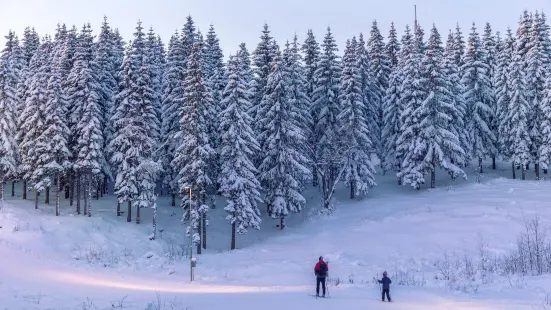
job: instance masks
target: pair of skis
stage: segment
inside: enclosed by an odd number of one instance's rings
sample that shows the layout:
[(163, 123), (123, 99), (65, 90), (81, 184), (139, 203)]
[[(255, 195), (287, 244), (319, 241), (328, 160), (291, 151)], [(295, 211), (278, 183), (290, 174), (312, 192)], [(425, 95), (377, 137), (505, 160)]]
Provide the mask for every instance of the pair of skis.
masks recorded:
[(325, 297), (317, 295), (309, 294), (308, 295), (313, 297), (317, 299), (320, 298), (324, 299), (325, 298), (331, 298), (329, 296)]

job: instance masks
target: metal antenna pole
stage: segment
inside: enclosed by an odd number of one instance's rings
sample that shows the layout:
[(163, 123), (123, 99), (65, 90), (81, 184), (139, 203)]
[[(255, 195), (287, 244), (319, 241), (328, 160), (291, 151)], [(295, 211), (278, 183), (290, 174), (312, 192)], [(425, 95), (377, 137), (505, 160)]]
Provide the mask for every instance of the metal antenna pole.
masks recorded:
[(414, 24), (416, 30), (417, 28), (417, 14), (416, 5), (414, 5)]

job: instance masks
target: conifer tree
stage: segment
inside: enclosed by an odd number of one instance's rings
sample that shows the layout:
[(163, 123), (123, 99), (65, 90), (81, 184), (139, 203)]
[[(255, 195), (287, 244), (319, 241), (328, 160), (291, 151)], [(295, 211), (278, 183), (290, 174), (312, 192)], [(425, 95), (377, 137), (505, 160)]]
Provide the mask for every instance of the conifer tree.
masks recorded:
[[(179, 120), (180, 130), (177, 135), (181, 142), (176, 150), (172, 164), (178, 173), (178, 180), (179, 192), (182, 198), (182, 206), (184, 210), (183, 221), (188, 223), (187, 233), (193, 235), (193, 243), (197, 245), (197, 253), (201, 255), (201, 241), (202, 225), (207, 221), (203, 221), (209, 209), (207, 198), (209, 187), (213, 185), (211, 171), (209, 167), (215, 155), (215, 150), (211, 147), (208, 122), (212, 98), (204, 74), (201, 56), (203, 47), (200, 42), (196, 42), (193, 47), (192, 52), (188, 60), (183, 83), (184, 91), (184, 97), (174, 98), (179, 106)], [(192, 205), (189, 205), (186, 198), (189, 186), (195, 193), (192, 197)]]
[[(383, 102), (383, 126), (382, 130), (383, 152), (381, 159), (381, 166), (383, 173), (387, 171), (394, 171), (399, 172), (401, 167), (402, 159), (398, 156), (397, 149), (398, 148), (397, 141), (401, 133), (402, 124), (401, 119), (401, 115), (403, 111), (401, 92), (403, 81), (403, 69), (406, 61), (411, 53), (412, 42), (413, 38), (409, 26), (407, 26), (401, 40), (402, 48), (399, 53), (399, 59), (397, 67), (392, 72), (389, 81), (389, 87), (386, 92)], [(401, 178), (398, 178), (398, 184), (401, 185)]]
[(155, 181), (160, 167), (152, 158), (156, 144), (153, 138), (156, 114), (154, 106), (155, 95), (152, 81), (146, 44), (146, 39), (140, 22), (138, 22), (132, 43), (128, 48), (128, 52), (122, 66), (123, 77), (120, 86), (120, 91), (116, 98), (115, 111), (112, 117), (114, 124), (114, 136), (110, 144), (112, 155), (111, 161), (117, 169), (117, 175), (115, 185), (115, 193), (120, 203), (128, 202), (127, 222), (131, 221), (132, 206), (136, 206), (136, 222), (140, 223), (140, 208), (152, 208), (156, 211)]
[(346, 150), (343, 155), (345, 159), (345, 169), (343, 173), (343, 179), (350, 187), (350, 198), (354, 199), (357, 194), (366, 194), (370, 188), (376, 185), (374, 178), (374, 169), (370, 159), (370, 151), (373, 147), (372, 143), (370, 139), (370, 134), (365, 117), (367, 113), (363, 98), (364, 94), (362, 90), (362, 77), (360, 69), (360, 58), (358, 54), (358, 43), (355, 37), (351, 41), (347, 41), (347, 45), (343, 58), (343, 69), (340, 84), (339, 99), (342, 110), (338, 117), (340, 129), (339, 134), (346, 145)]
[(4, 183), (10, 180), (15, 180), (17, 177), (18, 155), (18, 148), (16, 136), (17, 132), (17, 125), (16, 121), (18, 116), (17, 109), (19, 105), (17, 94), (17, 86), (20, 69), (19, 48), (20, 50), (18, 39), (14, 32), (10, 31), (5, 38), (6, 42), (5, 47), (2, 51), (0, 57), (0, 187), (0, 199), (4, 200)]
[(236, 234), (246, 234), (249, 227), (260, 229), (261, 217), (257, 204), (261, 202), (260, 193), (260, 182), (256, 179), (257, 171), (252, 161), (252, 157), (260, 148), (252, 129), (252, 119), (247, 112), (251, 105), (249, 101), (250, 95), (246, 78), (248, 71), (245, 64), (240, 63), (241, 57), (231, 55), (228, 64), (228, 83), (224, 91), (222, 104), (225, 108), (221, 115), (220, 127), (221, 137), (221, 171), (219, 175), (222, 195), (226, 198), (227, 202), (225, 209), (228, 214), (227, 218), (232, 225), (231, 244), (230, 250), (236, 249)]
[(461, 71), (463, 75), (461, 81), (464, 87), (468, 118), (466, 124), (470, 136), (470, 140), (472, 147), (473, 157), (478, 159), (478, 173), (483, 173), (482, 161), (487, 157), (496, 153), (495, 146), (495, 136), (491, 129), (491, 119), (493, 112), (490, 107), (492, 91), (490, 82), (488, 65), (484, 62), (486, 55), (474, 23), (469, 37), (464, 59), (464, 64)]
[[(377, 97), (374, 95), (373, 90), (376, 86), (376, 80), (374, 77), (372, 70), (371, 63), (364, 39), (362, 34), (360, 32), (355, 54), (357, 59), (361, 82), (362, 99), (365, 113), (364, 118), (367, 123), (369, 135), (369, 138), (372, 144), (369, 156), (373, 154), (377, 154), (376, 144), (372, 141), (377, 141), (381, 138), (377, 134), (381, 132), (382, 135), (382, 127), (379, 132), (379, 122), (378, 123), (379, 114), (378, 113), (379, 109)], [(383, 102), (383, 108), (384, 106), (384, 100)]]
[(379, 157), (381, 157), (381, 133), (383, 114), (382, 105), (382, 101), (388, 86), (388, 81), (391, 71), (391, 61), (388, 54), (386, 52), (383, 36), (381, 35), (376, 21), (374, 21), (371, 29), (370, 36), (367, 42), (367, 49), (370, 60), (371, 68), (371, 73), (374, 79), (373, 82), (373, 88), (371, 91), (371, 96), (373, 104), (377, 107), (377, 127), (374, 133), (372, 129), (373, 135), (378, 139), (372, 141)]
[[(482, 43), (485, 53), (485, 59), (484, 61), (488, 67), (488, 76), (490, 80), (490, 93), (488, 97), (489, 101), (488, 103), (492, 112), (492, 116), (490, 119), (490, 129), (494, 134), (497, 138), (497, 132), (498, 124), (499, 120), (495, 117), (497, 108), (495, 94), (495, 90), (494, 79), (496, 67), (496, 39), (492, 31), (490, 24), (486, 23), (482, 39)], [(496, 158), (498, 150), (497, 145), (493, 149), (497, 153), (491, 154), (492, 160), (492, 167), (495, 171), (496, 167)]]
[(433, 25), (425, 54), (423, 58), (421, 78), (419, 82), (427, 95), (420, 107), (419, 111), (420, 135), (417, 141), (417, 146), (414, 151), (417, 165), (413, 170), (424, 175), (430, 172), (431, 176), (431, 188), (435, 188), (436, 184), (435, 172), (437, 166), (443, 169), (453, 176), (461, 175), (466, 179), (466, 175), (452, 160), (456, 158), (464, 158), (464, 151), (461, 147), (459, 138), (451, 129), (452, 117), (458, 115), (453, 104), (454, 98), (444, 63), (444, 52), (440, 35), (435, 26)]
[(172, 197), (170, 205), (175, 206), (178, 189), (177, 179), (178, 171), (170, 164), (174, 158), (174, 152), (178, 146), (179, 140), (175, 135), (179, 130), (179, 105), (175, 98), (183, 98), (184, 94), (184, 90), (182, 84), (185, 72), (185, 62), (181, 44), (179, 42), (179, 36), (177, 32), (170, 38), (167, 56), (167, 63), (163, 78), (162, 115), (162, 128), (161, 133), (163, 152), (163, 162), (162, 185), (168, 190)]
[[(311, 29), (309, 29), (304, 43), (302, 44), (301, 49), (304, 55), (304, 60), (303, 58), (306, 83), (306, 94), (312, 105), (313, 101), (313, 95), (316, 84), (314, 80), (316, 70), (320, 55), (320, 49), (315, 37)], [(309, 131), (308, 144), (311, 150), (314, 150), (316, 141), (314, 134), (315, 130), (314, 126), (317, 122), (315, 113), (312, 113), (312, 108), (310, 108), (310, 113), (312, 121)], [(312, 186), (318, 186), (318, 174), (314, 164), (312, 171)], [(310, 151), (308, 154), (310, 159), (315, 163), (316, 161), (315, 156), (315, 152)]]
[(336, 53), (338, 48), (329, 27), (322, 45), (322, 50), (315, 74), (314, 79), (316, 86), (313, 94), (312, 103), (313, 118), (315, 122), (314, 126), (315, 146), (317, 169), (322, 181), (323, 201), (323, 212), (332, 212), (331, 202), (332, 196), (336, 185), (340, 179), (345, 166), (342, 160), (341, 153), (341, 141), (338, 135), (339, 125), (337, 121), (337, 117), (341, 110), (341, 107), (338, 99), (339, 93), (339, 87), (341, 72), (341, 65), (339, 57)]
[(422, 33), (417, 30), (408, 46), (402, 47), (410, 52), (404, 59), (402, 70), (403, 79), (401, 88), (402, 92), (400, 100), (400, 105), (403, 110), (400, 116), (401, 129), (396, 144), (396, 157), (401, 160), (399, 172), (397, 174), (400, 183), (404, 185), (409, 184), (416, 189), (420, 189), (420, 185), (424, 183), (424, 171), (417, 169), (419, 163), (419, 159), (415, 151), (420, 146), (418, 140), (421, 133), (420, 113), (420, 109), (423, 102), (427, 97), (427, 90), (422, 88), (422, 86), (419, 82), (422, 77), (421, 65), (423, 56), (420, 51), (422, 39), (420, 37)]
[[(511, 66), (510, 65), (513, 60), (513, 55), (515, 51), (515, 41), (511, 29), (508, 28), (497, 59), (497, 63), (496, 76), (498, 77), (495, 84), (496, 88), (497, 109), (496, 116), (499, 120), (498, 129), (498, 144), (502, 158), (506, 159), (510, 159), (513, 151), (509, 142), (510, 133), (514, 124), (510, 123), (510, 119), (508, 117), (510, 108), (511, 96), (511, 91), (509, 79)], [(512, 168), (513, 178), (515, 178), (515, 165), (513, 161)]]
[(261, 145), (262, 151), (262, 159), (259, 168), (261, 184), (266, 184), (264, 200), (268, 207), (268, 214), (275, 219), (280, 219), (280, 229), (286, 228), (285, 220), (290, 212), (298, 212), (303, 208), (306, 201), (300, 192), (300, 186), (301, 178), (296, 176), (307, 176), (310, 172), (302, 163), (307, 162), (300, 148), (307, 141), (301, 129), (297, 124), (297, 120), (293, 112), (296, 107), (292, 107), (289, 99), (288, 76), (280, 53), (277, 49), (273, 62), (266, 87), (266, 93), (260, 106), (267, 111), (258, 111), (266, 117), (261, 120), (265, 129), (259, 136), (265, 142)]
[(458, 23), (456, 26), (456, 30), (454, 34), (454, 60), (460, 71), (459, 73), (461, 77), (463, 73), (461, 71), (463, 67), (464, 63), (463, 57), (464, 57), (466, 47), (464, 39), (463, 34), (459, 25)]
[(391, 22), (391, 26), (390, 28), (388, 37), (388, 41), (386, 45), (386, 49), (390, 63), (390, 67), (391, 69), (395, 69), (398, 64), (399, 59), (400, 47), (401, 49), (400, 43), (398, 39), (398, 35), (396, 29), (394, 25), (394, 22)]
[(152, 81), (152, 86), (154, 93), (153, 105), (155, 110), (155, 126), (152, 127), (152, 137), (157, 144), (160, 140), (161, 120), (162, 86), (162, 81), (164, 62), (163, 49), (162, 42), (160, 42), (152, 27), (147, 34), (146, 47), (147, 56), (150, 62), (149, 68), (150, 72), (150, 77)]

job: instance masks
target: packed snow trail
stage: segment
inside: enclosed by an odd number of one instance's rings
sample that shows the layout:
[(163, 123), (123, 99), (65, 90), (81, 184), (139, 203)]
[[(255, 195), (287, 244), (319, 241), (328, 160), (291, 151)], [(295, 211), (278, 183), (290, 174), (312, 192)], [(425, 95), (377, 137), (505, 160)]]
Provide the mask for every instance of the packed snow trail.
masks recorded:
[(43, 262), (0, 244), (0, 258), (1, 274), (0, 297), (3, 309), (83, 309), (83, 305), (92, 304), (88, 309), (109, 309), (125, 296), (124, 305), (131, 309), (146, 309), (148, 303), (155, 301), (158, 293), (165, 302), (176, 304), (177, 300), (183, 307), (195, 310), (204, 309), (219, 309), (222, 305), (225, 309), (258, 310), (260, 306), (263, 310), (298, 309), (365, 309), (369, 310), (386, 309), (426, 309), (431, 306), (440, 309), (531, 309), (530, 305), (513, 304), (502, 298), (495, 300), (459, 301), (441, 296), (443, 292), (418, 288), (410, 288), (396, 287), (391, 291), (394, 296), (394, 303), (381, 304), (378, 289), (347, 286), (338, 287), (329, 286), (329, 299), (316, 299), (309, 296), (315, 288), (313, 280), (311, 285), (295, 286), (250, 286), (228, 285), (207, 285), (197, 282), (190, 284), (187, 278), (170, 279), (157, 275), (148, 276), (132, 274), (91, 267), (87, 270), (70, 267), (64, 268), (49, 266)]

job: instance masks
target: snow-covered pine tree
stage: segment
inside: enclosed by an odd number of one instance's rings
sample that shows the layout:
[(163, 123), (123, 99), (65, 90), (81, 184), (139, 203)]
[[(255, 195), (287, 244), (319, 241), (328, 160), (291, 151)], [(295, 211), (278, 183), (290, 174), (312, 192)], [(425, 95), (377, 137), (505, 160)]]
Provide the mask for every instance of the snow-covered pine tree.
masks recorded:
[[(548, 167), (551, 165), (551, 76), (548, 76), (545, 86), (543, 99), (541, 103), (542, 117), (541, 129), (542, 139), (542, 144), (540, 148), (540, 160), (542, 164), (544, 169), (544, 173), (547, 172)], [(513, 173), (514, 171), (514, 165), (513, 167)]]
[(31, 59), (38, 50), (40, 46), (40, 38), (34, 27), (32, 29), (29, 27), (25, 27), (22, 43), (22, 51), (24, 60), (26, 66), (30, 66)]
[(146, 41), (146, 51), (150, 62), (149, 66), (152, 83), (152, 87), (154, 92), (154, 99), (153, 103), (156, 115), (154, 127), (152, 126), (153, 131), (151, 136), (154, 140), (154, 141), (160, 145), (161, 114), (162, 92), (162, 86), (161, 82), (163, 74), (163, 63), (164, 61), (162, 51), (162, 42), (160, 42), (152, 27), (150, 27)]
[(184, 61), (184, 68), (187, 68), (187, 63), (192, 51), (194, 45), (198, 36), (193, 18), (189, 15), (186, 19), (186, 22), (181, 32), (181, 38), (180, 38), (182, 53)]
[[(258, 141), (262, 147), (264, 143), (263, 138), (259, 135), (267, 129), (262, 126), (266, 125), (261, 121), (266, 119), (265, 115), (260, 114), (260, 111), (268, 111), (267, 108), (261, 106), (267, 92), (266, 88), (268, 77), (270, 73), (272, 62), (275, 56), (275, 50), (280, 48), (276, 46), (274, 39), (270, 36), (270, 31), (267, 24), (265, 24), (260, 38), (261, 40), (252, 55), (253, 73), (253, 82), (251, 83), (252, 101), (252, 105), (249, 113), (254, 120), (254, 129), (258, 137)], [(259, 165), (260, 157), (255, 160)]]
[(424, 175), (430, 172), (431, 176), (431, 188), (436, 188), (436, 167), (446, 170), (451, 176), (461, 176), (466, 179), (466, 173), (459, 167), (453, 163), (453, 159), (465, 157), (459, 138), (452, 129), (452, 119), (459, 114), (455, 111), (453, 88), (448, 78), (447, 71), (444, 65), (444, 52), (440, 35), (437, 28), (433, 25), (421, 66), (422, 73), (420, 83), (421, 89), (426, 90), (427, 96), (421, 105), (419, 111), (420, 135), (417, 142), (417, 147), (414, 152), (418, 157), (417, 166), (413, 171), (419, 171)]
[(239, 47), (239, 52), (236, 56), (240, 58), (239, 62), (241, 65), (246, 75), (245, 74), (245, 79), (249, 87), (252, 82), (253, 78), (253, 73), (251, 67), (252, 62), (251, 61), (250, 53), (249, 53), (245, 43), (241, 43)]
[[(455, 39), (454, 34), (450, 31), (446, 44), (444, 55), (443, 64), (445, 72), (445, 76), (447, 77), (448, 90), (451, 96), (451, 102), (452, 107), (450, 116), (451, 120), (449, 123), (449, 130), (458, 138), (463, 154), (455, 153), (450, 153), (450, 159), (452, 163), (459, 167), (465, 168), (471, 160), (472, 148), (469, 138), (468, 132), (466, 128), (466, 118), (467, 108), (464, 93), (463, 86), (461, 83), (461, 79), (456, 61)], [(457, 175), (451, 174), (452, 179)]]
[[(496, 100), (497, 113), (496, 117), (499, 121), (498, 126), (498, 136), (497, 136), (499, 151), (503, 159), (508, 159), (512, 158), (512, 150), (509, 138), (510, 138), (510, 133), (513, 129), (514, 124), (511, 124), (508, 118), (510, 108), (511, 96), (511, 92), (509, 79), (510, 73), (510, 65), (513, 60), (513, 55), (515, 51), (515, 40), (512, 32), (510, 28), (508, 28), (497, 58), (496, 79), (495, 85), (496, 93)], [(512, 166), (512, 170), (513, 178), (515, 178), (515, 165), (513, 161)]]
[[(535, 164), (536, 179), (539, 180), (540, 149), (542, 145), (542, 106), (541, 104), (545, 95), (545, 84), (547, 79), (550, 74), (551, 64), (551, 57), (546, 49), (546, 39), (543, 20), (538, 12), (535, 12), (530, 38), (531, 40), (527, 55), (526, 82), (527, 90), (530, 95), (531, 100), (530, 105), (531, 105), (532, 117), (529, 121), (531, 142), (531, 159)], [(544, 170), (548, 170), (545, 165)]]
[(35, 191), (35, 209), (38, 209), (38, 194), (45, 189), (48, 176), (43, 169), (43, 163), (40, 159), (41, 154), (38, 150), (40, 135), (44, 132), (45, 124), (44, 108), (46, 105), (46, 87), (48, 80), (50, 68), (49, 61), (52, 45), (51, 39), (46, 35), (37, 52), (32, 57), (29, 70), (32, 74), (27, 89), (25, 107), (20, 117), (21, 129), (21, 143), (19, 146), (21, 161), (21, 171), (24, 180), (28, 180)]
[[(307, 83), (301, 61), (301, 56), (299, 53), (299, 44), (296, 34), (292, 43), (287, 42), (286, 47), (283, 53), (283, 65), (286, 71), (286, 82), (287, 80), (286, 90), (291, 115), (296, 126), (300, 128), (304, 138), (311, 136), (312, 120), (310, 112), (311, 108), (311, 102), (306, 92), (307, 88)], [(311, 175), (306, 175), (299, 171), (295, 177), (299, 184), (301, 191), (306, 187), (306, 183), (310, 180)], [(309, 149), (306, 143), (302, 144), (296, 144), (295, 146), (300, 153), (305, 156), (300, 158), (309, 158), (305, 155), (309, 153)], [(301, 162), (297, 159), (302, 166), (309, 166), (311, 162), (307, 161)]]
[[(372, 142), (369, 154), (370, 158), (372, 154), (377, 154), (376, 144), (372, 141), (378, 141), (382, 138), (377, 134), (382, 133), (382, 128), (379, 128), (379, 102), (373, 92), (376, 87), (376, 80), (373, 75), (371, 63), (364, 39), (363, 34), (360, 33), (355, 52), (358, 64), (358, 67), (361, 78), (362, 101), (365, 108), (364, 111), (365, 113), (364, 118), (368, 127), (369, 138)], [(380, 158), (384, 155), (378, 154)], [(383, 148), (382, 152), (386, 151)]]
[[(496, 104), (495, 91), (494, 79), (496, 67), (496, 39), (492, 31), (491, 25), (487, 22), (484, 29), (484, 33), (482, 37), (482, 44), (485, 51), (485, 62), (489, 69), (488, 74), (490, 81), (490, 86), (491, 92), (489, 96), (489, 101), (488, 103), (492, 111), (492, 116), (490, 120), (490, 129), (494, 134), (497, 138), (497, 133), (498, 124), (499, 120), (495, 117), (497, 108)], [(496, 146), (494, 149), (497, 153), (491, 154), (492, 160), (492, 167), (495, 171), (496, 167), (496, 159), (498, 152), (497, 143)]]
[[(100, 103), (101, 111), (100, 126), (102, 130), (103, 140), (102, 150), (106, 150), (113, 134), (110, 119), (114, 98), (118, 91), (117, 76), (119, 68), (116, 67), (115, 44), (112, 30), (107, 21), (107, 17), (104, 17), (100, 33), (95, 48), (95, 62), (98, 67), (97, 75), (100, 85)], [(103, 152), (101, 159), (100, 166), (103, 177), (100, 182), (103, 195), (108, 179), (113, 179), (113, 175), (109, 164), (107, 152)], [(98, 199), (100, 194), (98, 189)]]
[(95, 59), (92, 31), (90, 24), (85, 24), (79, 36), (74, 65), (68, 76), (68, 81), (71, 86), (68, 93), (72, 108), (70, 117), (75, 125), (74, 129), (71, 133), (75, 142), (72, 152), (74, 157), (73, 168), (81, 175), (84, 186), (84, 215), (91, 216), (91, 202), (92, 190), (99, 179), (103, 162), (105, 161), (103, 153), (104, 142), (102, 127), (103, 112), (102, 101), (102, 87), (99, 75), (100, 68)]
[(62, 72), (61, 59), (54, 56), (60, 56), (63, 45), (53, 46), (53, 56), (47, 66), (51, 67), (46, 88), (46, 99), (45, 106), (42, 107), (44, 120), (43, 129), (38, 138), (35, 145), (36, 151), (39, 155), (39, 160), (37, 164), (46, 176), (43, 181), (43, 185), (47, 187), (56, 184), (56, 202), (55, 204), (56, 216), (60, 216), (60, 194), (62, 186), (61, 177), (66, 170), (71, 168), (71, 163), (68, 161), (71, 154), (69, 150), (67, 141), (69, 134), (69, 130), (67, 126), (66, 115), (64, 108), (66, 105), (61, 86), (62, 80)]
[(301, 194), (300, 184), (301, 180), (300, 176), (306, 177), (311, 173), (303, 164), (308, 160), (302, 153), (301, 148), (307, 140), (298, 124), (297, 117), (293, 113), (297, 107), (292, 107), (289, 98), (289, 75), (285, 68), (280, 51), (276, 50), (266, 88), (266, 93), (260, 106), (267, 111), (259, 111), (265, 118), (261, 120), (265, 129), (260, 135), (264, 142), (262, 146), (262, 159), (259, 168), (261, 184), (266, 184), (264, 200), (268, 207), (270, 216), (275, 219), (280, 219), (280, 225), (281, 229), (285, 228), (285, 220), (290, 212), (299, 212), (307, 201)]
[(339, 93), (339, 87), (341, 72), (341, 65), (339, 57), (336, 53), (338, 51), (337, 46), (330, 29), (328, 27), (321, 49), (320, 58), (314, 75), (315, 87), (312, 97), (312, 102), (313, 120), (315, 121), (314, 128), (316, 160), (316, 167), (318, 174), (321, 178), (323, 195), (322, 208), (322, 212), (332, 212), (331, 202), (335, 187), (341, 177), (343, 172), (346, 167), (342, 157), (341, 140), (338, 135), (339, 125), (337, 121), (337, 117), (341, 110), (341, 107), (338, 99)]
[[(306, 83), (306, 95), (312, 104), (313, 101), (313, 93), (315, 89), (315, 83), (314, 78), (317, 65), (319, 61), (320, 49), (315, 37), (311, 29), (309, 29), (306, 36), (305, 42), (302, 44), (301, 49), (304, 55), (303, 59)], [(310, 112), (312, 120), (311, 126), (309, 130), (308, 143), (311, 150), (308, 154), (308, 157), (314, 164), (312, 171), (312, 182), (313, 186), (317, 186), (319, 181), (318, 179), (317, 170), (315, 167), (315, 152), (311, 151), (315, 149), (316, 139), (314, 135), (315, 130), (314, 125), (317, 121), (313, 118), (316, 117), (310, 108)]]
[(478, 159), (478, 173), (482, 175), (483, 171), (482, 161), (487, 157), (496, 153), (495, 146), (496, 135), (491, 131), (491, 119), (493, 112), (490, 105), (491, 101), (492, 92), (489, 74), (490, 67), (485, 63), (486, 55), (475, 25), (473, 22), (472, 30), (469, 36), (467, 47), (464, 57), (464, 64), (461, 70), (462, 74), (461, 82), (464, 86), (464, 92), (467, 108), (467, 119), (466, 126), (469, 134), (472, 147), (473, 157)]
[[(403, 110), (401, 92), (403, 81), (402, 69), (404, 68), (405, 62), (411, 54), (412, 41), (413, 39), (409, 26), (407, 26), (401, 40), (401, 49), (398, 56), (398, 64), (391, 73), (389, 81), (389, 86), (383, 99), (383, 118), (382, 141), (384, 141), (382, 158), (381, 159), (381, 166), (383, 173), (387, 171), (394, 171), (399, 172), (401, 167), (402, 159), (398, 156), (397, 149), (398, 147), (397, 142), (398, 138), (401, 134), (401, 130), (402, 126), (401, 117)], [(401, 185), (402, 178), (398, 178), (398, 185)]]
[(530, 150), (531, 146), (529, 122), (528, 117), (529, 117), (531, 108), (526, 96), (527, 92), (526, 81), (523, 70), (524, 60), (520, 54), (514, 54), (510, 66), (508, 80), (511, 96), (507, 118), (507, 122), (511, 125), (508, 139), (511, 149), (511, 159), (513, 163), (522, 167), (522, 180), (524, 180), (526, 168), (531, 158)]
[(370, 32), (370, 36), (367, 42), (367, 51), (369, 56), (371, 68), (371, 73), (373, 80), (371, 94), (371, 99), (377, 110), (377, 123), (376, 132), (372, 129), (372, 136), (378, 137), (376, 139), (372, 139), (372, 141), (375, 151), (379, 158), (382, 158), (381, 151), (382, 147), (381, 142), (381, 133), (383, 114), (382, 105), (382, 101), (388, 86), (388, 81), (391, 71), (391, 61), (386, 51), (383, 37), (380, 32), (376, 21), (373, 21), (372, 27)]
[(244, 70), (244, 64), (240, 63), (241, 58), (237, 56), (230, 56), (228, 63), (228, 83), (224, 91), (222, 104), (225, 108), (220, 116), (221, 150), (220, 158), (221, 162), (221, 170), (219, 175), (220, 189), (227, 202), (225, 209), (228, 214), (227, 218), (232, 226), (231, 243), (230, 249), (234, 250), (236, 246), (236, 234), (246, 234), (249, 227), (260, 229), (261, 218), (258, 203), (262, 202), (260, 195), (260, 182), (256, 179), (257, 171), (252, 161), (252, 156), (261, 149), (252, 130), (252, 119), (247, 112), (251, 105), (250, 100), (249, 86), (246, 80), (246, 75), (250, 73)]
[(127, 222), (131, 222), (131, 208), (133, 204), (137, 208), (136, 223), (140, 222), (140, 208), (153, 208), (156, 213), (155, 183), (160, 167), (152, 158), (156, 143), (153, 138), (156, 114), (154, 104), (155, 96), (144, 32), (140, 22), (138, 22), (132, 43), (128, 48), (127, 56), (124, 60), (122, 68), (123, 77), (120, 86), (120, 92), (116, 98), (116, 110), (112, 117), (114, 124), (114, 136), (110, 144), (112, 155), (111, 162), (115, 165), (117, 172), (115, 187), (115, 193), (120, 203), (128, 202), (128, 211)]
[(396, 29), (394, 25), (394, 22), (391, 22), (391, 26), (389, 31), (388, 40), (386, 44), (386, 50), (390, 64), (390, 66), (391, 70), (395, 69), (397, 65), (398, 67), (400, 48), (401, 50), (400, 42), (398, 39), (398, 35)]
[(459, 73), (461, 77), (463, 73), (461, 71), (463, 67), (464, 63), (463, 57), (464, 57), (466, 47), (464, 39), (463, 34), (459, 25), (458, 23), (456, 26), (456, 30), (454, 34), (454, 57), (455, 63), (458, 67), (460, 71), (459, 72)]
[(163, 150), (162, 156), (163, 160), (162, 186), (168, 190), (171, 196), (171, 206), (175, 206), (176, 202), (176, 194), (179, 192), (178, 187), (178, 171), (173, 167), (171, 163), (174, 158), (174, 153), (179, 144), (179, 140), (175, 136), (179, 129), (179, 107), (178, 103), (175, 99), (184, 97), (182, 82), (184, 78), (185, 68), (182, 46), (179, 41), (179, 36), (177, 32), (171, 38), (168, 45), (167, 62), (163, 77), (162, 121), (161, 138)]
[[(209, 166), (215, 156), (215, 151), (211, 145), (208, 121), (212, 99), (209, 87), (204, 75), (201, 56), (203, 47), (200, 42), (196, 42), (193, 47), (192, 52), (188, 60), (183, 84), (184, 90), (184, 97), (179, 97), (174, 99), (179, 106), (179, 131), (176, 136), (180, 141), (179, 146), (176, 150), (172, 164), (178, 173), (178, 179), (179, 193), (182, 198), (182, 206), (184, 210), (183, 221), (188, 223), (187, 234), (193, 234), (193, 244), (197, 244), (197, 253), (201, 255), (201, 237), (203, 220), (209, 209), (207, 196), (209, 187), (214, 184), (210, 174)], [(188, 205), (187, 195), (189, 187), (196, 194), (192, 196), (192, 205)]]
[(14, 32), (10, 31), (5, 38), (6, 42), (5, 47), (2, 51), (0, 57), (0, 188), (0, 199), (4, 200), (4, 184), (9, 180), (13, 181), (17, 178), (18, 154), (18, 148), (16, 136), (17, 132), (17, 119), (18, 115), (17, 111), (19, 104), (17, 94), (17, 87), (20, 69), (20, 61), (18, 58), (19, 42), (17, 37)]
[(427, 95), (427, 91), (421, 87), (420, 83), (422, 71), (421, 65), (423, 56), (420, 51), (421, 32), (416, 30), (408, 46), (402, 48), (410, 52), (403, 58), (402, 75), (402, 80), (400, 100), (400, 106), (402, 110), (400, 117), (401, 126), (396, 144), (396, 157), (401, 161), (399, 171), (397, 175), (400, 184), (404, 185), (409, 184), (416, 189), (420, 189), (420, 185), (424, 182), (424, 176), (422, 171), (416, 170), (419, 160), (414, 152), (419, 146), (417, 141), (421, 132), (421, 125), (418, 120), (420, 119), (420, 108)]
[(343, 68), (340, 84), (339, 99), (342, 110), (338, 116), (339, 130), (340, 137), (346, 146), (343, 155), (346, 167), (343, 173), (343, 181), (349, 185), (350, 189), (350, 198), (354, 199), (355, 195), (366, 194), (370, 188), (376, 185), (374, 178), (375, 171), (370, 158), (370, 154), (373, 147), (370, 137), (369, 127), (365, 118), (366, 114), (366, 108), (364, 100), (364, 93), (362, 90), (362, 75), (360, 69), (361, 62), (358, 53), (358, 43), (354, 36), (351, 41), (347, 41), (347, 43), (342, 62)]

